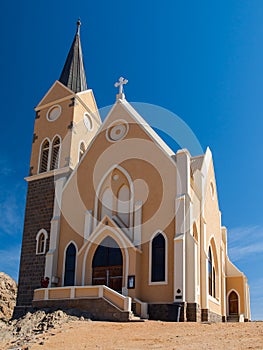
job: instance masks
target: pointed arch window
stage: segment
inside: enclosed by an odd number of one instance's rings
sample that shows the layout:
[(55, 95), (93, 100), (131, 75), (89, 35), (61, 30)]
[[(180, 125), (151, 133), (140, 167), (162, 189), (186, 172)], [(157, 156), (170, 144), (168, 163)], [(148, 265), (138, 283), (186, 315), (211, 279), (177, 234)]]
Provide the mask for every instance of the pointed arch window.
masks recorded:
[(83, 156), (85, 152), (85, 146), (84, 142), (81, 142), (79, 148), (79, 162)]
[(164, 236), (160, 233), (154, 237), (151, 244), (152, 246), (152, 259), (151, 282), (164, 282), (166, 278), (165, 279), (166, 273), (166, 255), (165, 257), (166, 251), (166, 244)]
[(41, 149), (41, 154), (40, 161), (39, 172), (42, 173), (48, 171), (49, 159), (50, 142), (46, 139), (43, 143)]
[(53, 141), (52, 146), (52, 150), (51, 161), (50, 170), (53, 170), (58, 168), (59, 162), (60, 144), (61, 144), (60, 139), (57, 135)]
[(209, 295), (215, 298), (216, 298), (216, 273), (214, 261), (211, 249), (211, 247), (209, 247), (208, 256), (208, 285)]
[(42, 229), (37, 233), (36, 238), (36, 255), (45, 254), (46, 250), (46, 243), (48, 236), (46, 230)]
[(130, 211), (129, 209), (130, 191), (127, 185), (123, 185), (120, 189), (118, 193), (117, 216), (121, 219), (122, 223), (127, 227), (129, 226), (129, 219)]
[(69, 243), (71, 244), (67, 247), (65, 255), (65, 265), (64, 282), (64, 286), (73, 286), (75, 283), (75, 276), (76, 256), (76, 248), (74, 244), (73, 243)]
[(113, 201), (114, 196), (113, 195), (112, 190), (109, 188), (107, 188), (103, 193), (101, 201), (101, 212), (100, 219), (102, 220), (104, 217), (106, 215), (110, 217), (112, 217)]

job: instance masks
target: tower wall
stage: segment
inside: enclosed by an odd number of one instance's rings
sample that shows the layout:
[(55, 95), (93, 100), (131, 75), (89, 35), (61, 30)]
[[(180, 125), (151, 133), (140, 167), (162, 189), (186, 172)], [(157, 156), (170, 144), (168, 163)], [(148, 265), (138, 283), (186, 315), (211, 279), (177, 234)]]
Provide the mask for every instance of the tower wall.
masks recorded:
[[(35, 180), (28, 182), (28, 186), (26, 206), (21, 255), (17, 302), (17, 306), (30, 306), (32, 303), (34, 289), (41, 287), (41, 279), (44, 275), (45, 267), (45, 255), (49, 248), (50, 228), (50, 222), (53, 216), (54, 196), (54, 176), (50, 176), (44, 178)], [(40, 229), (44, 228), (48, 234), (48, 238), (46, 242), (45, 254), (37, 255), (36, 252), (36, 236)]]

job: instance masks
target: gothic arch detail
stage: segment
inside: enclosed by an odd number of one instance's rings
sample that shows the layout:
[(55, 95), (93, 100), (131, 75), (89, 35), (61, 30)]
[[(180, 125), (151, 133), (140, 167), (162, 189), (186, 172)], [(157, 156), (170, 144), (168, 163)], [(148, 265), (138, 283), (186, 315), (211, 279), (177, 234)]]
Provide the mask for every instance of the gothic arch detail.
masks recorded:
[(47, 253), (46, 252), (46, 244), (48, 236), (47, 231), (44, 229), (42, 229), (37, 233), (36, 238), (36, 254), (38, 255)]
[(61, 144), (61, 140), (59, 136), (55, 136), (53, 139), (51, 153), (51, 155), (50, 170), (54, 170), (58, 168), (59, 166), (60, 150)]
[(101, 205), (100, 216), (100, 220), (102, 220), (105, 215), (112, 217), (113, 203), (113, 194), (111, 189), (109, 188), (107, 188), (103, 193), (101, 199)]
[(117, 225), (122, 228), (131, 230), (133, 223), (133, 184), (131, 179), (129, 175), (126, 170), (119, 166), (113, 166), (104, 176), (101, 181), (98, 187), (96, 193), (95, 212), (95, 225), (102, 220), (105, 215), (107, 215), (116, 222)]
[(130, 198), (130, 190), (128, 186), (127, 185), (123, 185), (119, 190), (118, 193), (117, 212), (118, 217), (119, 217), (124, 224), (128, 227), (129, 226), (129, 222), (130, 204), (129, 202)]
[(49, 169), (50, 148), (50, 142), (46, 137), (42, 143), (40, 149), (39, 169), (39, 173), (47, 172)]
[(208, 256), (207, 254), (208, 260), (207, 259), (208, 267), (208, 289), (209, 295), (215, 298), (218, 298), (219, 294), (219, 279), (218, 262), (215, 243), (213, 238), (212, 238), (208, 249)]
[(227, 300), (228, 306), (228, 315), (239, 315), (239, 296), (236, 290), (232, 289), (228, 294)]
[(166, 284), (167, 282), (168, 259), (167, 252), (168, 254), (168, 244), (166, 235), (163, 232), (159, 231), (155, 233), (149, 243), (149, 284)]
[(70, 241), (65, 249), (64, 254), (64, 263), (63, 268), (64, 266), (63, 277), (63, 286), (71, 286), (75, 285), (76, 275), (76, 264), (77, 252), (78, 250), (76, 245), (74, 241)]

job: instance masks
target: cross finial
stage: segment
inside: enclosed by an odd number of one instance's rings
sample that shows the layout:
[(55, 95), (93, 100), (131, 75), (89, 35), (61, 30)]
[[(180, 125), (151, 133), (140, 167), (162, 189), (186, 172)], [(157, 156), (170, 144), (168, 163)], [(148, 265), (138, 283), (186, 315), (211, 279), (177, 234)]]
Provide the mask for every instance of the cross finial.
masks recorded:
[(76, 24), (77, 24), (77, 34), (80, 35), (80, 30), (81, 22), (79, 18)]
[(117, 98), (124, 99), (125, 97), (125, 96), (123, 92), (123, 85), (126, 85), (128, 82), (128, 80), (123, 78), (124, 77), (120, 77), (118, 83), (117, 81), (114, 85), (115, 87), (119, 87), (119, 95), (118, 93)]

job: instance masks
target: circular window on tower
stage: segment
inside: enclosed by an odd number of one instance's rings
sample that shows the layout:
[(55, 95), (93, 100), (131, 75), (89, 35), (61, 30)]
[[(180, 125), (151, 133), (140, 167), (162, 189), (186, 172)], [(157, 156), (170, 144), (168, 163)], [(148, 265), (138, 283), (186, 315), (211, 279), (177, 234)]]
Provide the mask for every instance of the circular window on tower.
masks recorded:
[(53, 105), (55, 106), (51, 106), (48, 111), (46, 116), (49, 121), (54, 121), (58, 119), (61, 114), (62, 109), (60, 105)]
[(84, 113), (84, 119), (83, 119), (85, 127), (86, 127), (88, 131), (92, 131), (93, 127), (93, 124), (91, 116), (87, 113)]
[(126, 121), (122, 120), (118, 120), (110, 125), (107, 130), (106, 135), (108, 141), (113, 142), (119, 141), (125, 137), (128, 131), (128, 124)]

